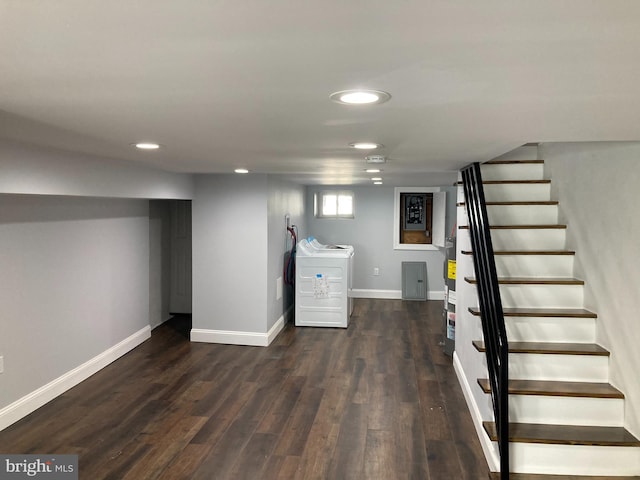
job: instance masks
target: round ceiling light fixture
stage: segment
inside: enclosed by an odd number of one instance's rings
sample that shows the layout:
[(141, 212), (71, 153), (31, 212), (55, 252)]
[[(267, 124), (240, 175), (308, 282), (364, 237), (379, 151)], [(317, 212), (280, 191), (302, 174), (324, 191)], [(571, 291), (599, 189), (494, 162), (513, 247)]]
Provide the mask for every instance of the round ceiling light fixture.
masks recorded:
[(330, 95), (331, 100), (341, 104), (352, 105), (381, 104), (387, 101), (392, 97), (389, 93), (379, 90), (357, 89), (346, 90), (335, 92)]
[(355, 143), (350, 143), (349, 146), (356, 149), (366, 150), (370, 150), (380, 148), (384, 146), (381, 144), (370, 142), (353, 142)]
[(241, 174), (245, 174), (249, 173), (249, 170), (244, 168), (238, 168), (233, 171), (236, 173)]
[(150, 142), (138, 142), (138, 143), (131, 144), (137, 148), (143, 150), (156, 150), (160, 148), (160, 145), (156, 143)]

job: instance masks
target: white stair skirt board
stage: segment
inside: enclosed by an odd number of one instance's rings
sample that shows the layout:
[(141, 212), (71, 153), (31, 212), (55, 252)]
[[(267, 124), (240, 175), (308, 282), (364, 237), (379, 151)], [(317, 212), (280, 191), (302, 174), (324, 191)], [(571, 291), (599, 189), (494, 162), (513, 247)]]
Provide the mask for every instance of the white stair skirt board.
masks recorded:
[(533, 395), (513, 395), (509, 395), (509, 421), (519, 423), (574, 425), (605, 426), (620, 427), (624, 426), (624, 400), (612, 398), (567, 397), (555, 396)]
[[(387, 290), (365, 289), (352, 289), (350, 296), (353, 298), (384, 299), (402, 299), (402, 290)], [(427, 300), (444, 300), (444, 291), (427, 291)]]
[(550, 201), (550, 184), (546, 183), (536, 183), (534, 184), (488, 184), (483, 186), (486, 202), (530, 201)]
[[(487, 212), (490, 225), (553, 225), (558, 223), (558, 205), (487, 205)], [(462, 223), (461, 225), (468, 225), (468, 223)]]
[[(608, 368), (609, 356), (581, 355), (543, 354), (521, 353), (510, 353), (508, 358), (509, 364), (509, 378), (525, 380), (548, 380), (590, 382), (609, 382), (609, 372)], [(486, 366), (486, 358), (482, 359)]]
[(79, 366), (34, 391), (0, 410), (0, 430), (4, 429), (80, 383), (130, 351), (142, 343), (150, 337), (151, 328), (146, 326), (125, 339)]
[(225, 344), (249, 346), (261, 346), (266, 347), (273, 341), (284, 327), (285, 323), (284, 314), (276, 322), (267, 333), (255, 332), (230, 331), (201, 329), (192, 329), (190, 335), (190, 341), (195, 342)]
[(596, 319), (592, 318), (575, 318), (571, 317), (567, 318), (549, 317), (507, 317), (505, 319), (505, 323), (508, 340), (514, 342), (552, 342), (575, 343), (595, 343), (596, 339)]
[(485, 164), (481, 165), (481, 173), (483, 181), (500, 180), (542, 180), (544, 173), (544, 164), (540, 163), (524, 163), (520, 164)]
[(454, 350), (453, 357), (453, 365), (465, 399), (471, 415), (473, 423), (490, 471), (494, 472), (499, 471), (500, 459), (497, 448), (497, 443), (492, 442), (484, 429), (482, 424), (483, 420), (478, 406), (476, 402), (470, 385), (467, 381), (467, 377), (464, 372), (459, 357)]
[(510, 445), (510, 463), (511, 471), (515, 473), (559, 474), (564, 475), (598, 475), (610, 477), (629, 475), (637, 475), (640, 470), (640, 448), (627, 446), (626, 447), (541, 444), (513, 442)]
[(499, 277), (523, 277), (530, 276), (532, 272), (536, 272), (536, 276), (545, 277), (573, 277), (574, 255), (495, 255), (496, 270)]
[(500, 284), (500, 293), (503, 307), (508, 308), (512, 307), (527, 308), (583, 308), (583, 297), (584, 285), (534, 285), (512, 284)]

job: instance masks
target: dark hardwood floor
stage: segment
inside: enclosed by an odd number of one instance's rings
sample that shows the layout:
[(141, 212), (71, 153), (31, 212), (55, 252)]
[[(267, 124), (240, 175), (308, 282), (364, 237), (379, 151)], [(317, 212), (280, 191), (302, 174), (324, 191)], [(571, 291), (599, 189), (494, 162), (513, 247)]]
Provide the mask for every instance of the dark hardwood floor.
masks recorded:
[(0, 433), (0, 453), (78, 453), (81, 480), (110, 479), (234, 479), (374, 479), (389, 480), (412, 479), (430, 480), (487, 479), (488, 469), (450, 359), (441, 351), (441, 302), (412, 302), (358, 299), (349, 329), (296, 328), (289, 324), (268, 348), (190, 343), (187, 339), (187, 324), (179, 317), (157, 328), (148, 341), (81, 384)]

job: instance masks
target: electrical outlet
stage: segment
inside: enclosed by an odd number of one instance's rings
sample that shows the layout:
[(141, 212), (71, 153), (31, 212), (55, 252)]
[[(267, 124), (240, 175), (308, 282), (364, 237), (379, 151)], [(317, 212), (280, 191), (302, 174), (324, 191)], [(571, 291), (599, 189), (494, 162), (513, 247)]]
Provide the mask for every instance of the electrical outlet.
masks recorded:
[(0, 356), (0, 374), (4, 372), (4, 363), (3, 356)]
[(380, 275), (380, 271), (379, 267), (374, 267), (373, 271), (373, 275), (375, 276), (379, 276)]
[(276, 281), (276, 300), (280, 300), (282, 298), (283, 292), (283, 281), (282, 277), (278, 277)]

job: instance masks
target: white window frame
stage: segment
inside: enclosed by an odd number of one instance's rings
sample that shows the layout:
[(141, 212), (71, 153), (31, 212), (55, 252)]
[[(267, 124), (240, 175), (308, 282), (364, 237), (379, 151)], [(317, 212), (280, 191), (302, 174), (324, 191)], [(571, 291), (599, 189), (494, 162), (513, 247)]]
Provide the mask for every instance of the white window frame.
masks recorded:
[[(345, 190), (323, 190), (315, 193), (314, 198), (314, 214), (316, 218), (333, 219), (353, 219), (355, 212), (355, 196), (353, 191)], [(339, 205), (337, 204), (339, 196), (350, 196), (352, 206), (350, 214), (341, 214), (337, 213), (333, 215), (327, 215), (322, 212), (323, 200), (326, 195), (336, 195), (336, 213)]]
[[(394, 190), (394, 214), (393, 237), (393, 246), (394, 250), (438, 250), (445, 247), (446, 198), (446, 192), (442, 191), (440, 187), (396, 187)], [(433, 193), (432, 216), (432, 244), (410, 244), (400, 243), (400, 198), (403, 193)]]

